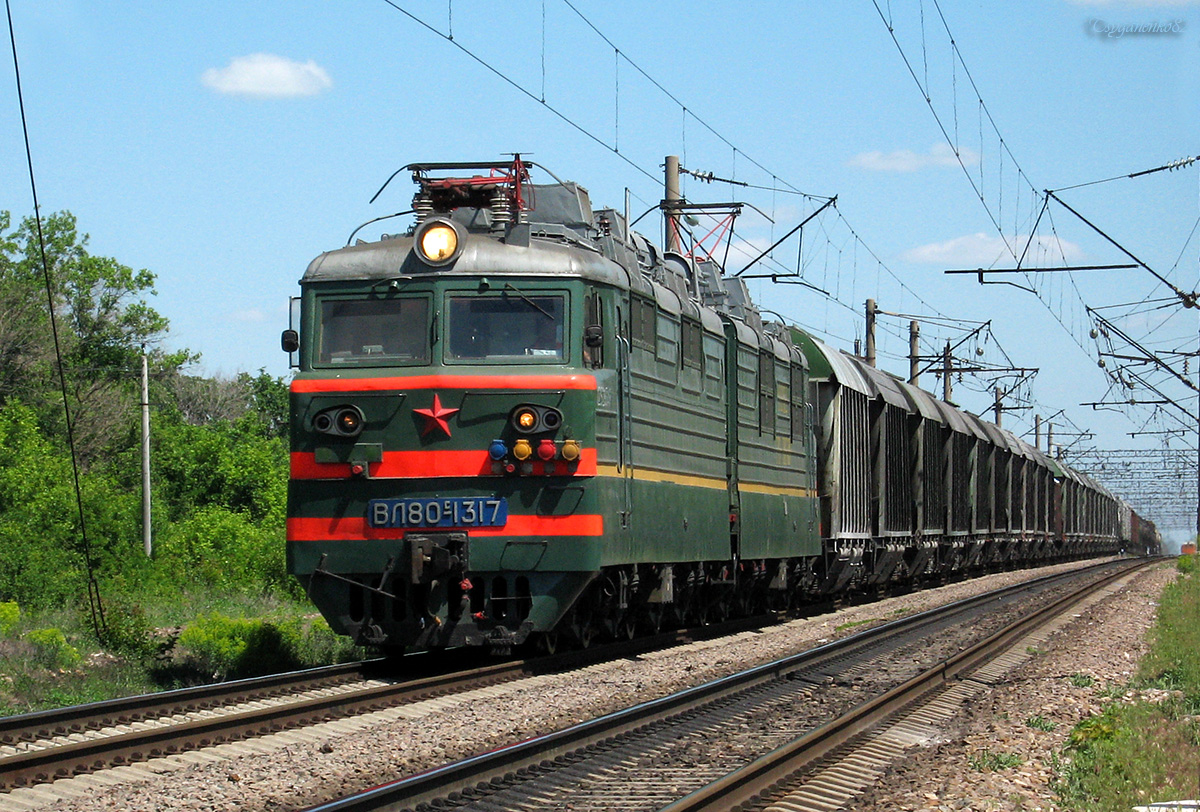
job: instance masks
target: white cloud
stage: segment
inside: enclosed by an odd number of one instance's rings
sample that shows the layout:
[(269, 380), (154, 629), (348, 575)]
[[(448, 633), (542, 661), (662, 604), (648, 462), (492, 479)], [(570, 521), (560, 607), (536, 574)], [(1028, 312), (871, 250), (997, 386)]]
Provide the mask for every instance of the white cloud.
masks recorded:
[(244, 323), (259, 323), (267, 321), (266, 315), (260, 310), (256, 308), (236, 311), (232, 314), (233, 321)]
[[(1006, 236), (1002, 237), (985, 234), (981, 232), (954, 238), (944, 242), (928, 244), (911, 249), (903, 254), (903, 259), (910, 262), (960, 266), (966, 268), (987, 268), (999, 262), (1011, 267), (1014, 262), (1013, 254), (1020, 256), (1029, 242), (1029, 235)], [(1064, 258), (1073, 262), (1082, 258), (1085, 254), (1078, 244), (1055, 237), (1036, 234), (1026, 254), (1024, 266), (1033, 267), (1061, 262)]]
[(964, 165), (973, 166), (979, 162), (979, 154), (968, 148), (960, 147), (957, 157), (950, 145), (940, 142), (933, 145), (928, 152), (918, 153), (908, 150), (898, 150), (886, 153), (875, 151), (860, 153), (849, 160), (848, 165), (875, 171), (902, 172), (911, 172), (930, 167), (941, 167), (958, 166), (960, 158)]
[(248, 96), (258, 98), (283, 98), (315, 95), (332, 87), (332, 80), (326, 71), (312, 60), (303, 63), (272, 54), (258, 53), (251, 55), (233, 58), (227, 67), (207, 69), (202, 75), (201, 80), (204, 85), (222, 94)]

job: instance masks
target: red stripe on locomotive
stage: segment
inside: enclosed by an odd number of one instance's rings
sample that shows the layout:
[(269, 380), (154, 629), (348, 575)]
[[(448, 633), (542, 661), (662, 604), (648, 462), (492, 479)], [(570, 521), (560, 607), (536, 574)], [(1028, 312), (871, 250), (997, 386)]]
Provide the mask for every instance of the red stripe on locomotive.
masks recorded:
[[(581, 536), (599, 537), (603, 535), (603, 516), (590, 514), (561, 516), (509, 515), (506, 525), (500, 527), (436, 528), (437, 532), (459, 529), (467, 530), (472, 537)], [(287, 522), (287, 537), (289, 541), (350, 541), (368, 539), (398, 539), (413, 530), (402, 528), (370, 527), (364, 517), (353, 516), (338, 518), (290, 518)]]

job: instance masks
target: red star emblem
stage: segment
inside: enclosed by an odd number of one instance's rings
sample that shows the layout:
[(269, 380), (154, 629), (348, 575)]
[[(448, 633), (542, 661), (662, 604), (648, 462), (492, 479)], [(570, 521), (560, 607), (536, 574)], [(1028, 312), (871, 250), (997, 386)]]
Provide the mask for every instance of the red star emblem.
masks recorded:
[(447, 409), (442, 407), (439, 395), (435, 393), (432, 408), (428, 409), (413, 409), (414, 413), (423, 417), (426, 422), (420, 436), (425, 436), (436, 427), (448, 436), (452, 434), (447, 418), (459, 412), (459, 408)]

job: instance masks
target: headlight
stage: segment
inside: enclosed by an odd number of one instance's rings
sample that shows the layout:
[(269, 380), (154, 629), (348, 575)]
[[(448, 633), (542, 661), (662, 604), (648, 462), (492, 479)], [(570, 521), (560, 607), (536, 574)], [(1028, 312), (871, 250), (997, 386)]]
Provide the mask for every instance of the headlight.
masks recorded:
[(551, 407), (531, 405), (523, 405), (516, 408), (510, 415), (510, 421), (513, 428), (521, 434), (530, 434), (542, 431), (555, 431), (562, 425), (563, 419), (560, 411)]
[(418, 253), (427, 264), (438, 266), (447, 265), (458, 257), (462, 243), (462, 235), (457, 224), (443, 218), (434, 218), (421, 225), (416, 234), (416, 245)]
[(354, 437), (359, 435), (363, 428), (364, 418), (360, 410), (354, 406), (341, 406), (324, 410), (313, 417), (312, 426), (315, 431), (337, 437)]
[(362, 416), (356, 409), (350, 408), (339, 410), (336, 420), (336, 424), (340, 433), (349, 436), (356, 435), (362, 430)]
[(513, 420), (514, 427), (521, 432), (528, 433), (536, 430), (538, 423), (538, 415), (533, 409), (526, 407), (518, 410), (515, 414)]

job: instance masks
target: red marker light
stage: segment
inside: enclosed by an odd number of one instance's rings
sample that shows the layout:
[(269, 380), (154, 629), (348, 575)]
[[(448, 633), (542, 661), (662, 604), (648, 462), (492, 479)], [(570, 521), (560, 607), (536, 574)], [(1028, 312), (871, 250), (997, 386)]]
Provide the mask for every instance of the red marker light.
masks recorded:
[(540, 441), (537, 450), (537, 455), (541, 460), (546, 461), (552, 460), (556, 456), (557, 450), (553, 441), (548, 439), (544, 439)]

